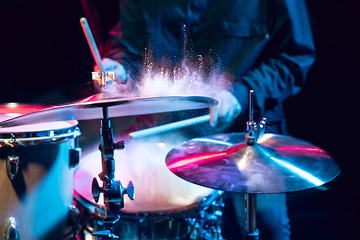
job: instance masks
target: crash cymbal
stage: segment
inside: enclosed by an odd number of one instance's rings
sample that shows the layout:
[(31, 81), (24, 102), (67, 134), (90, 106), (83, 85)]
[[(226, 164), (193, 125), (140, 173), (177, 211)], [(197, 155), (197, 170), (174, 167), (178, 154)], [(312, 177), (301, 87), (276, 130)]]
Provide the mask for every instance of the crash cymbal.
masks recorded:
[(322, 185), (332, 180), (339, 174), (340, 170), (332, 158), (323, 150), (307, 142), (286, 136), (274, 134), (263, 134), (255, 145), (247, 145), (245, 137), (248, 133), (231, 133), (215, 135), (203, 138), (196, 138), (185, 142), (181, 145), (171, 150), (166, 157), (166, 164), (169, 170), (179, 177), (188, 181), (202, 186), (225, 191), (247, 193), (277, 193), (297, 191), (311, 188)]
[(212, 98), (203, 96), (172, 96), (150, 97), (124, 98), (109, 98), (104, 93), (100, 93), (87, 98), (78, 102), (51, 107), (0, 122), (0, 128), (29, 124), (58, 121), (78, 120), (99, 119), (103, 118), (102, 107), (108, 107), (108, 117), (117, 117), (158, 113), (194, 109), (199, 109), (213, 106), (217, 104), (216, 100)]

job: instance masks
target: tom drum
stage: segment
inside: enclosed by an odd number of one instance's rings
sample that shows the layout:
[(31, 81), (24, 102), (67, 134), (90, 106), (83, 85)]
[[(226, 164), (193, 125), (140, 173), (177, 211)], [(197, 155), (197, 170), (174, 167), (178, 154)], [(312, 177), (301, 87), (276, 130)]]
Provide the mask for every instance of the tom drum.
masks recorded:
[(5, 128), (0, 128), (0, 187), (1, 191), (0, 198), (0, 239), (64, 239), (70, 230), (67, 224), (69, 209), (73, 201), (73, 167), (80, 158), (80, 150), (77, 145), (78, 138), (81, 134), (77, 126), (78, 122), (74, 120), (70, 121), (53, 122)]

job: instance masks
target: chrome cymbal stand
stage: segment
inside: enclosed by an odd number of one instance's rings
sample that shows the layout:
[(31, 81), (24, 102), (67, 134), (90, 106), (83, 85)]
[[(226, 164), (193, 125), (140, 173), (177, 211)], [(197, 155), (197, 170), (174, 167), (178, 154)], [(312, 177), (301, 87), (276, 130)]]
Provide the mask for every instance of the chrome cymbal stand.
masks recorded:
[(124, 149), (124, 142), (122, 141), (115, 143), (113, 141), (113, 130), (111, 126), (111, 122), (108, 116), (108, 106), (102, 106), (103, 118), (101, 121), (101, 138), (99, 148), (101, 152), (102, 172), (98, 175), (103, 184), (101, 188), (94, 176), (92, 186), (92, 195), (97, 203), (99, 199), (100, 193), (103, 193), (104, 198), (105, 210), (104, 230), (95, 232), (92, 234), (99, 239), (116, 239), (120, 238), (114, 233), (113, 225), (120, 219), (119, 213), (120, 209), (124, 207), (124, 199), (123, 197), (126, 193), (132, 201), (134, 198), (134, 187), (131, 181), (128, 184), (127, 188), (124, 188), (119, 181), (114, 180), (115, 167), (114, 150), (119, 149)]
[[(247, 213), (246, 222), (246, 228), (244, 232), (244, 240), (259, 240), (259, 231), (256, 227), (256, 193), (246, 193), (246, 215)], [(248, 146), (252, 146), (257, 144), (258, 138), (265, 132), (266, 122), (266, 118), (262, 119), (258, 125), (254, 120), (253, 111), (254, 95), (254, 91), (250, 89), (249, 96), (249, 122), (247, 122), (247, 128), (248, 134), (246, 137), (246, 142)]]

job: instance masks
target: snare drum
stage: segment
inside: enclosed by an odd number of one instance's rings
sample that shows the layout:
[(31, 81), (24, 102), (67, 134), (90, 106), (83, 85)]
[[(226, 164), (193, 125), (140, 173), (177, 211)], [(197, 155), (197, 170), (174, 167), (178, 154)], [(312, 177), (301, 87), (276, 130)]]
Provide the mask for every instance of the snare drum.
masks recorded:
[(64, 239), (70, 230), (67, 223), (69, 208), (73, 201), (72, 187), (73, 179), (72, 160), (79, 158), (80, 150), (77, 145), (78, 137), (81, 133), (77, 127), (78, 121), (69, 121), (55, 122), (27, 125), (5, 128), (0, 128), (0, 187), (1, 191), (0, 198), (0, 239)]
[[(115, 179), (120, 181), (125, 187), (129, 181), (133, 182), (135, 190), (135, 200), (131, 201), (126, 195), (124, 199), (124, 207), (120, 212), (120, 220), (116, 234), (122, 239), (210, 239), (222, 239), (220, 225), (223, 204), (222, 199), (223, 192), (193, 184), (179, 178), (168, 170), (165, 163), (166, 154), (176, 145), (152, 141), (142, 142), (138, 140), (133, 140), (126, 143), (124, 149), (115, 151)], [(84, 157), (75, 171), (74, 178), (74, 197), (83, 216), (84, 229), (90, 233), (101, 230), (101, 219), (97, 216), (102, 214), (104, 208), (102, 194), (97, 205), (92, 197), (91, 188), (92, 179), (102, 171), (101, 164), (101, 153), (97, 151)]]

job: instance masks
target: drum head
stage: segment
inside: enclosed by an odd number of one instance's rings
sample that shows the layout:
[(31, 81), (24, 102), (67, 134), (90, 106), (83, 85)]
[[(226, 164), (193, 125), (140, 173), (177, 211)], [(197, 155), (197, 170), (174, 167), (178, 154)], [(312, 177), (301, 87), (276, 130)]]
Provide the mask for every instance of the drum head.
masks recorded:
[[(193, 184), (178, 177), (168, 170), (165, 163), (165, 156), (170, 150), (176, 146), (175, 144), (166, 144), (159, 141), (147, 141), (133, 140), (125, 143), (125, 149), (115, 151), (115, 180), (120, 180), (122, 185), (126, 187), (129, 181), (133, 182), (135, 190), (135, 200), (131, 201), (127, 196), (125, 196), (123, 212), (155, 212), (173, 210), (186, 207), (200, 201), (206, 196), (210, 195), (215, 190)], [(75, 196), (79, 195), (83, 199), (90, 203), (95, 204), (92, 196), (91, 189), (92, 179), (102, 172), (101, 161), (101, 155), (99, 150), (83, 158), (80, 163), (75, 172), (74, 179), (74, 186)], [(98, 204), (103, 205), (102, 193)], [(102, 186), (102, 182), (98, 179), (99, 185)]]

